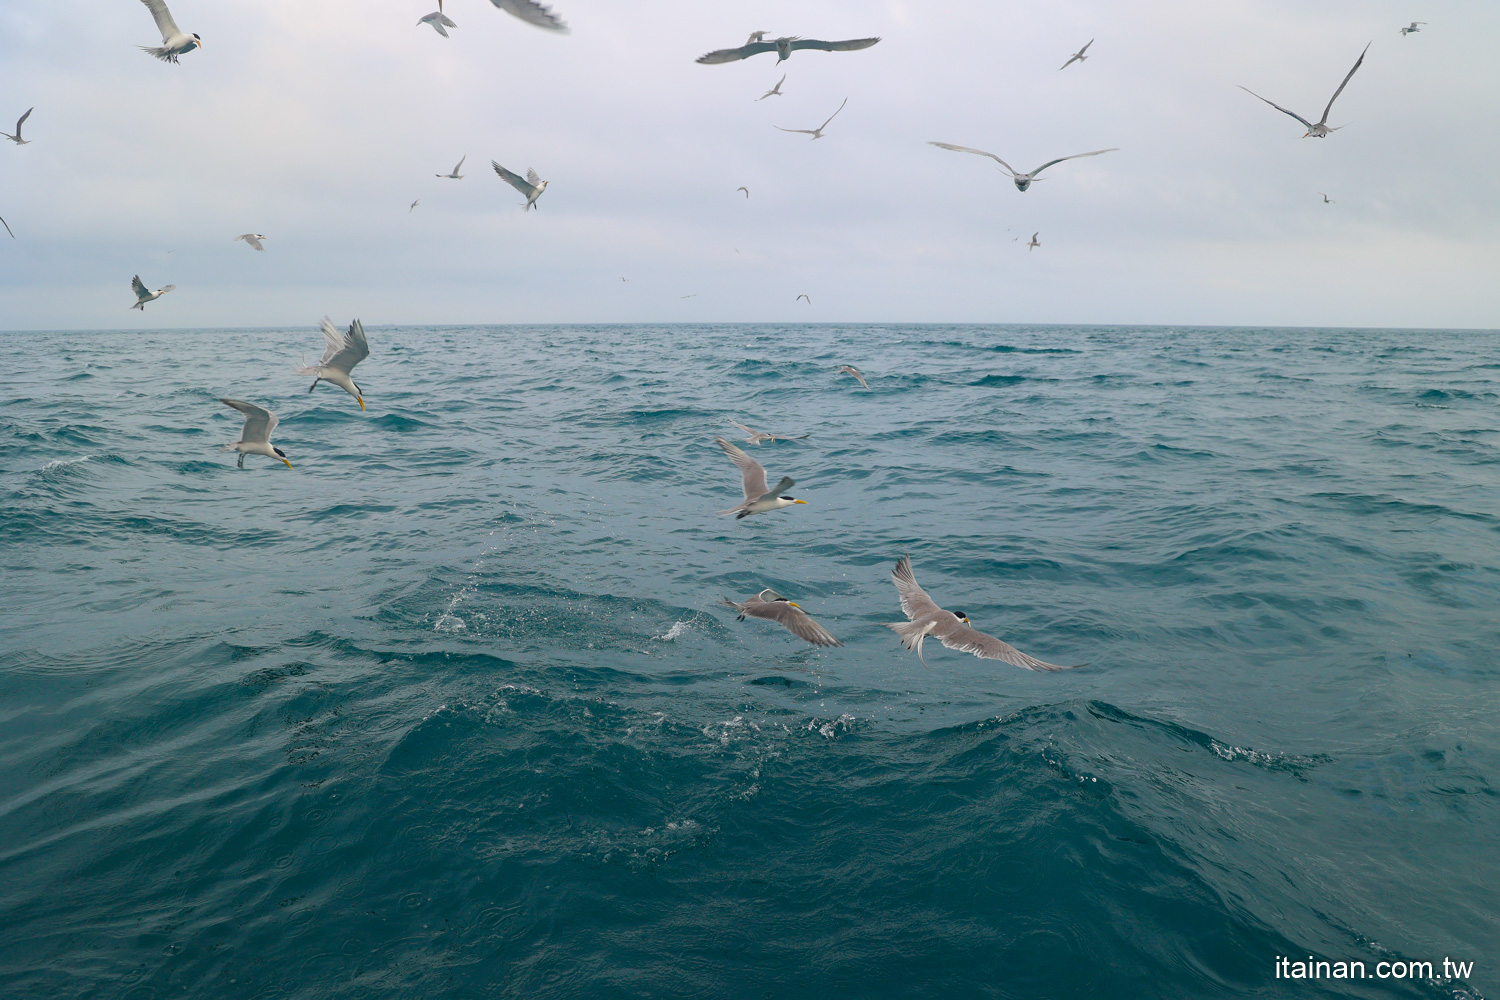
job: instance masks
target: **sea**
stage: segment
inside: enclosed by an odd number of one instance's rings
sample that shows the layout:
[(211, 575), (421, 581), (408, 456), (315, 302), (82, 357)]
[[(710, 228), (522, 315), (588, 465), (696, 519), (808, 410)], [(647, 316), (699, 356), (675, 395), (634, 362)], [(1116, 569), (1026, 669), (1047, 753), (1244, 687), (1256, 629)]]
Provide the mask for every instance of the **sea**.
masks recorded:
[[(368, 326), (371, 355), (354, 371), (366, 403), (293, 372), (322, 348), (313, 323), (301, 328), (4, 333), (0, 401), (0, 991), (6, 999), (911, 998), (1500, 997), (1500, 335), (1496, 331), (979, 325)], [(890, 573), (903, 554), (935, 601), (1029, 654), (1078, 669), (1041, 674), (926, 643), (923, 663), (884, 625), (902, 619)], [(713, 439), (724, 434), (808, 504), (738, 520), (717, 514), (741, 500), (739, 475)], [(722, 606), (768, 587), (794, 600), (845, 644), (822, 649)], [(241, 426), (220, 396), (268, 406), (290, 464), (222, 451)], [(729, 418), (787, 439), (753, 447)]]

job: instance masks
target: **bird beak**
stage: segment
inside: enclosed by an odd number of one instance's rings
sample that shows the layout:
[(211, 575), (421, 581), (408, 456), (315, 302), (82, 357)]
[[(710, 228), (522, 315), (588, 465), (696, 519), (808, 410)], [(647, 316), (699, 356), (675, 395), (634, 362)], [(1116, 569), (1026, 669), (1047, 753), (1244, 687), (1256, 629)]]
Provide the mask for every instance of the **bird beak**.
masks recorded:
[(794, 503), (799, 504), (807, 504), (808, 502), (804, 500), (796, 499), (798, 500), (794, 500)]
[(362, 411), (367, 410), (363, 401), (362, 396), (356, 396)]
[(286, 465), (289, 469), (293, 467), (289, 460), (283, 458), (282, 460)]
[(801, 606), (795, 602), (788, 602), (789, 605), (800, 610), (801, 610)]

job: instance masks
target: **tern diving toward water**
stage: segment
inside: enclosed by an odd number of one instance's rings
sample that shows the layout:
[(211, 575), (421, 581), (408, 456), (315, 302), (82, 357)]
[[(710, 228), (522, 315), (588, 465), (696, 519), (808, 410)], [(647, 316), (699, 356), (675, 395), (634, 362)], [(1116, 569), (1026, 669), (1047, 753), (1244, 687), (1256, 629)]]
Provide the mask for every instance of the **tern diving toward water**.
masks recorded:
[(721, 64), (745, 59), (758, 54), (774, 51), (778, 53), (778, 64), (788, 58), (793, 51), (811, 49), (831, 52), (860, 50), (873, 46), (882, 39), (877, 37), (838, 41), (827, 41), (790, 36), (778, 38), (772, 41), (755, 40), (738, 48), (714, 50), (698, 58), (696, 62), (700, 64)]
[(1095, 39), (1091, 39), (1088, 43), (1070, 57), (1060, 68), (1060, 70), (1065, 69), (1074, 62), (1079, 62), (1086, 61), (1087, 57), (1085, 54)]
[(868, 390), (869, 387), (864, 377), (860, 371), (854, 367), (849, 365), (845, 365), (839, 367), (836, 371), (837, 373), (850, 375), (855, 378), (864, 389)]
[(843, 644), (822, 627), (812, 620), (800, 606), (770, 589), (765, 589), (755, 596), (743, 602), (735, 602), (723, 597), (722, 604), (737, 611), (737, 620), (743, 621), (747, 615), (780, 624), (797, 637), (816, 646), (842, 646)]
[(1427, 24), (1427, 22), (1422, 22), (1412, 21), (1409, 26), (1399, 29), (1402, 36), (1404, 37), (1411, 33), (1419, 33), (1421, 29), (1417, 26)]
[(1004, 161), (994, 154), (978, 149), (941, 142), (929, 141), (929, 144), (948, 150), (965, 152), (985, 156), (995, 160), (1012, 178), (1018, 191), (1025, 192), (1034, 180), (1040, 180), (1035, 176), (1047, 168), (1058, 163), (1077, 158), (1094, 156), (1113, 151), (1118, 151), (1118, 147), (1061, 157), (1050, 161), (1027, 173), (1018, 173)]
[(740, 449), (722, 437), (716, 437), (715, 441), (726, 453), (742, 473), (745, 500), (738, 506), (718, 512), (723, 515), (735, 514), (737, 520), (753, 514), (760, 514), (798, 504), (806, 504), (806, 501), (780, 494), (795, 484), (791, 477), (784, 476), (774, 489), (768, 489), (765, 469)]
[(243, 241), (256, 251), (264, 252), (265, 249), (261, 242), (269, 237), (261, 234), (246, 233), (236, 237), (234, 241)]
[(848, 98), (846, 97), (837, 110), (823, 123), (814, 130), (794, 129), (788, 129), (777, 126), (772, 126), (778, 129), (784, 131), (811, 135), (814, 141), (823, 137), (823, 131), (826, 127), (842, 110), (847, 103)]
[(525, 211), (532, 209), (550, 182), (541, 180), (534, 169), (528, 167), (527, 176), (523, 178), (492, 160), (492, 165), (496, 173), (503, 179), (526, 197)]
[(1362, 63), (1369, 46), (1368, 42), (1365, 48), (1330, 99), (1324, 110), (1321, 119), (1316, 123), (1309, 122), (1301, 116), (1257, 94), (1242, 86), (1240, 88), (1282, 112), (1296, 119), (1306, 127), (1307, 131), (1303, 137), (1327, 137), (1331, 132), (1342, 127), (1330, 127), (1327, 123), (1332, 105)]
[(786, 78), (785, 73), (783, 76), (773, 88), (765, 93), (759, 98), (756, 99), (757, 102), (771, 96), (784, 96), (780, 89)]
[(132, 289), (137, 297), (137, 302), (129, 308), (144, 311), (144, 305), (175, 289), (175, 285), (170, 284), (153, 291), (148, 290), (137, 274), (132, 280)]
[(758, 446), (764, 441), (797, 440), (805, 439), (811, 435), (807, 434), (795, 437), (778, 437), (766, 432), (758, 431), (731, 418), (726, 418), (731, 424), (751, 435), (745, 440), (753, 445)]
[(239, 411), (246, 416), (239, 441), (224, 445), (224, 450), (239, 451), (237, 467), (243, 469), (245, 456), (249, 454), (257, 454), (278, 459), (292, 469), (291, 464), (282, 450), (270, 444), (270, 437), (278, 423), (278, 418), (267, 410), (259, 406), (239, 400), (221, 398), (221, 402)]
[(419, 19), (417, 26), (425, 23), (430, 25), (437, 33), (446, 38), (450, 37), (446, 31), (446, 27), (457, 27), (456, 23), (440, 10), (428, 14)]
[(347, 333), (341, 334), (326, 316), (321, 322), (321, 330), (325, 339), (325, 351), (318, 364), (299, 368), (295, 372), (302, 375), (313, 374), (317, 376), (308, 391), (314, 391), (319, 381), (327, 381), (341, 388), (356, 398), (363, 412), (365, 406), (360, 389), (350, 376), (352, 369), (361, 361), (368, 357), (369, 351), (361, 321), (357, 318), (352, 321)]
[(197, 48), (202, 49), (202, 39), (195, 33), (185, 33), (177, 26), (164, 0), (141, 0), (150, 11), (162, 36), (163, 44), (159, 47), (137, 46), (147, 53), (165, 62), (177, 64), (179, 56)]
[(19, 145), (29, 144), (31, 141), (22, 139), (22, 126), (29, 117), (34, 109), (33, 107), (23, 114), (16, 123), (16, 133), (12, 135), (0, 131), (0, 136), (13, 142)]
[(446, 179), (462, 179), (462, 175), (458, 172), (466, 159), (466, 153), (448, 175), (440, 174), (434, 176)]
[(1048, 663), (1020, 652), (1001, 640), (972, 628), (966, 614), (941, 609), (915, 580), (909, 558), (902, 556), (892, 573), (902, 610), (911, 621), (885, 624), (898, 634), (904, 647), (915, 650), (925, 666), (921, 650), (926, 637), (933, 637), (950, 649), (971, 653), (979, 658), (1003, 660), (1015, 666), (1036, 671), (1053, 671), (1069, 669), (1074, 667)]

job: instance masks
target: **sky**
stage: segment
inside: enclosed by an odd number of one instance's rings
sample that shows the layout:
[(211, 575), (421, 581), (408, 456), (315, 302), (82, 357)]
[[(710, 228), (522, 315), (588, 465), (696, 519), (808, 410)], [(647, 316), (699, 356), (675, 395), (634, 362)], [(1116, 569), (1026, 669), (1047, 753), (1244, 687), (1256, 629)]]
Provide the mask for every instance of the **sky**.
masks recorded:
[[(545, 33), (479, 0), (447, 0), (451, 39), (417, 23), (436, 0), (169, 0), (176, 21), (205, 42), (173, 67), (135, 47), (161, 44), (149, 11), (137, 0), (49, 0), (0, 6), (0, 129), (34, 104), (23, 147), (0, 141), (0, 212), (17, 236), (0, 235), (0, 330), (312, 326), (324, 314), (374, 325), (649, 322), (939, 322), (1500, 328), (1500, 74), (1491, 51), (1500, 34), (1500, 4), (1419, 0), (1145, 0), (555, 0), (570, 34)], [(695, 57), (760, 31), (817, 38), (882, 37), (872, 49), (700, 66)], [(1117, 146), (1120, 151), (1054, 166), (1024, 194), (988, 159), (929, 146), (934, 140), (991, 150), (1022, 171), (1061, 155)], [(1298, 123), (1236, 87), (1241, 84), (1314, 120), (1367, 41), (1368, 58), (1333, 108), (1331, 138), (1304, 140)], [(535, 212), (490, 169), (490, 159), (551, 181)], [(134, 273), (151, 287), (178, 286), (143, 313), (128, 311)], [(849, 98), (820, 141), (773, 128), (813, 128)], [(267, 234), (265, 254), (233, 239), (244, 231)], [(1068, 55), (1093, 38), (1088, 61), (1059, 70)], [(466, 155), (463, 181), (439, 179)], [(785, 73), (783, 95), (755, 101)], [(1414, 19), (1431, 23), (1406, 38), (1397, 29)]]

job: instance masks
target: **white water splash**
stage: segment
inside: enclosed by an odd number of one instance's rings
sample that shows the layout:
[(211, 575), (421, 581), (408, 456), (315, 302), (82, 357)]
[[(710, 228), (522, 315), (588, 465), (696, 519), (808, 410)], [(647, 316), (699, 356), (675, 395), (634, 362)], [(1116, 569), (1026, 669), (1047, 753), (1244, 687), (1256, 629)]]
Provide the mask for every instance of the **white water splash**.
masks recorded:
[(86, 462), (97, 456), (88, 455), (74, 458), (56, 459), (52, 460), (44, 464), (38, 471), (45, 472), (54, 469)]
[(665, 634), (652, 637), (655, 639), (663, 641), (670, 641), (674, 640), (691, 628), (686, 621), (677, 621)]

